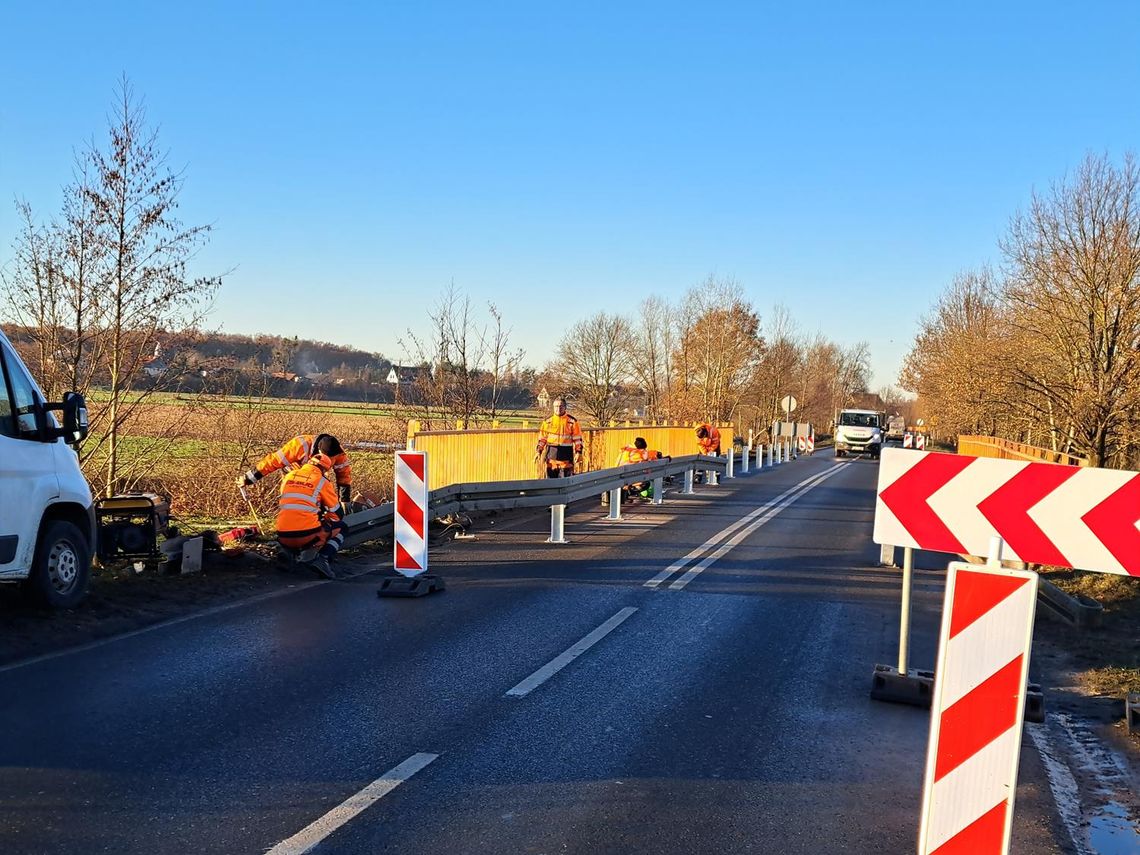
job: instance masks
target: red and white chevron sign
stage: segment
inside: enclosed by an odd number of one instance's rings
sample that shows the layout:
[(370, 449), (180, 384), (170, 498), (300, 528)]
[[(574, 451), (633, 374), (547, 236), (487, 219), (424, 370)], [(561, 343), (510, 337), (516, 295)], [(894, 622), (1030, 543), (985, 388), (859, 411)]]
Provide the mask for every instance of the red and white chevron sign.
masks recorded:
[(952, 562), (949, 566), (935, 678), (919, 840), (919, 855), (999, 855), (1009, 850), (1038, 576), (1034, 573)]
[(394, 569), (407, 577), (417, 576), (427, 570), (428, 556), (426, 536), (428, 497), (427, 478), (427, 457), (425, 452), (401, 451), (396, 453), (394, 479), (395, 510)]
[(1001, 536), (1006, 546), (1003, 558), (1126, 575), (1140, 576), (1140, 473), (1126, 471), (975, 457), (932, 452), (905, 452), (899, 449), (883, 449), (880, 465), (874, 532), (875, 543), (970, 555), (987, 556), (992, 535)]

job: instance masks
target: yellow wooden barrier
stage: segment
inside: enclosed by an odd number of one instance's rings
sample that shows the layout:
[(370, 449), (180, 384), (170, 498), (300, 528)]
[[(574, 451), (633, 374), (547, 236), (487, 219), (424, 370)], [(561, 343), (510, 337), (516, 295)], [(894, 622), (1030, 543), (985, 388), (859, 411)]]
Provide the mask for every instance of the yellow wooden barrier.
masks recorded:
[(994, 437), (973, 435), (958, 435), (958, 453), (971, 456), (1031, 461), (1041, 461), (1081, 467), (1089, 467), (1089, 461), (1078, 456)]
[[(538, 429), (507, 428), (433, 431), (421, 431), (419, 421), (408, 422), (407, 447), (429, 454), (429, 490), (453, 484), (522, 480), (541, 477), (546, 473), (542, 464), (533, 462)], [(698, 453), (694, 425), (590, 428), (583, 429), (584, 457), (587, 471), (613, 467), (622, 446), (633, 444), (637, 435), (645, 438), (649, 448), (671, 457)], [(732, 447), (734, 434), (732, 425), (719, 426), (722, 450)]]

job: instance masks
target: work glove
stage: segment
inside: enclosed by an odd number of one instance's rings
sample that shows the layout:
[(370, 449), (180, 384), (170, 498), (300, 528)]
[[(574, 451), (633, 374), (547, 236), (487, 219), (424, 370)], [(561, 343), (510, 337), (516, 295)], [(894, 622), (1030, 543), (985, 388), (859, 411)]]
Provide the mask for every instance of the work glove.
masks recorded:
[(263, 476), (257, 469), (250, 469), (245, 473), (237, 477), (236, 482), (239, 487), (243, 487), (248, 485), (252, 485)]

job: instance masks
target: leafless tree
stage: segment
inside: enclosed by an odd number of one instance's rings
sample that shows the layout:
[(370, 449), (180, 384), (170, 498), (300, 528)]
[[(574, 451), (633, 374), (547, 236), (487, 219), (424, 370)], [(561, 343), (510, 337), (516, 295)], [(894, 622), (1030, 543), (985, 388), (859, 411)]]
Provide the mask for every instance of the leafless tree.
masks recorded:
[(620, 413), (624, 405), (621, 392), (630, 375), (629, 343), (632, 333), (628, 322), (620, 316), (600, 312), (574, 324), (563, 337), (559, 346), (559, 364), (557, 373), (569, 384), (572, 397), (581, 404), (586, 413), (599, 425), (606, 425)]
[(643, 390), (646, 400), (646, 416), (652, 419), (668, 418), (668, 391), (672, 377), (670, 354), (673, 348), (673, 328), (670, 305), (660, 296), (651, 296), (643, 301), (630, 325), (632, 333), (628, 343), (629, 363), (633, 379)]

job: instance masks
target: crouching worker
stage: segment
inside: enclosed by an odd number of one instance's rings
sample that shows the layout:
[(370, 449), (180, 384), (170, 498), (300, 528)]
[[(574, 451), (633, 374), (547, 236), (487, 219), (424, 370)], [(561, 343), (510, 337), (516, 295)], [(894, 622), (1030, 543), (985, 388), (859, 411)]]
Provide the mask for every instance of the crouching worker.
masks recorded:
[(316, 557), (305, 562), (327, 578), (338, 578), (331, 564), (343, 542), (344, 523), (340, 516), (341, 508), (335, 485), (334, 463), (326, 453), (317, 452), (298, 468), (287, 472), (282, 481), (276, 525), (279, 545), (288, 552), (299, 554), (315, 550)]
[(262, 478), (276, 471), (283, 470), (287, 472), (297, 469), (309, 462), (312, 456), (319, 452), (328, 456), (333, 465), (334, 479), (345, 514), (351, 509), (352, 473), (349, 458), (336, 437), (328, 434), (297, 435), (279, 449), (266, 455), (251, 469), (236, 479), (239, 487), (253, 484)]

